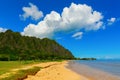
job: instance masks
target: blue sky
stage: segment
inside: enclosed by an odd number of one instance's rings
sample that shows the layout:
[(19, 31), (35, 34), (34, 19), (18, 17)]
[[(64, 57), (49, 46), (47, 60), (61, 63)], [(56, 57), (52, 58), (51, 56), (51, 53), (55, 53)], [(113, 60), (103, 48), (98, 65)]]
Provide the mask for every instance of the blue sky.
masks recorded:
[(119, 11), (120, 4), (119, 6), (120, 2), (119, 0), (71, 0), (26, 0), (11, 0), (13, 1), (7, 0), (1, 0), (0, 3), (0, 32), (3, 32), (8, 29), (19, 32), (23, 35), (28, 36), (32, 36), (42, 38), (46, 37), (52, 39), (54, 39), (63, 46), (68, 49), (77, 57), (87, 57), (108, 58), (120, 58), (120, 9)]

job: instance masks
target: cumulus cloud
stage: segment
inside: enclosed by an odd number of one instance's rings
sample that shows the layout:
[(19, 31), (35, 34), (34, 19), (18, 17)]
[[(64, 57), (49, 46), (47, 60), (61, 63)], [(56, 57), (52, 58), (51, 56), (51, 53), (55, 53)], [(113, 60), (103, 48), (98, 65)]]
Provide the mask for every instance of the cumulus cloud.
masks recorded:
[(33, 19), (33, 20), (37, 20), (43, 17), (43, 12), (41, 11), (39, 11), (38, 7), (35, 5), (31, 3), (29, 3), (29, 7), (24, 7), (21, 9), (25, 12), (21, 15), (19, 16), (24, 19), (25, 21), (27, 17), (28, 19), (29, 17)]
[(83, 35), (83, 32), (78, 32), (72, 35), (72, 37), (76, 39), (81, 39)]
[(116, 18), (111, 18), (106, 21), (108, 21), (108, 25), (112, 25), (116, 20)]
[[(93, 8), (85, 4), (80, 4), (70, 3), (72, 4), (69, 7), (65, 7), (63, 10), (61, 14), (55, 11), (52, 11), (44, 17), (45, 18), (36, 25), (34, 24), (30, 24), (25, 27), (23, 32), (21, 33), (24, 35), (29, 36), (33, 36), (41, 38), (53, 38), (55, 34), (61, 32), (65, 33), (68, 32), (72, 32), (77, 33), (75, 32), (80, 32), (80, 30), (84, 30), (84, 32), (93, 30), (97, 30), (101, 28), (103, 24), (102, 20), (103, 18), (102, 14), (99, 12), (92, 9)], [(82, 33), (78, 33), (80, 34), (76, 36), (82, 35)]]
[(3, 32), (4, 32), (8, 29), (0, 27), (0, 33)]

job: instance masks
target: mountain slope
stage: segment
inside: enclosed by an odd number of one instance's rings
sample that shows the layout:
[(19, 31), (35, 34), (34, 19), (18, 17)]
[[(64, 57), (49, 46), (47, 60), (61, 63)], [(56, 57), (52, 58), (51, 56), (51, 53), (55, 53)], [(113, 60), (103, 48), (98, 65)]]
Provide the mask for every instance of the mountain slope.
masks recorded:
[(21, 36), (20, 33), (16, 32), (12, 32), (11, 30), (8, 30), (4, 33), (0, 33), (0, 60), (28, 60), (43, 59), (70, 59), (74, 58), (74, 57), (71, 52), (60, 45), (56, 42), (56, 41), (45, 38), (44, 39), (34, 38), (36, 37)]

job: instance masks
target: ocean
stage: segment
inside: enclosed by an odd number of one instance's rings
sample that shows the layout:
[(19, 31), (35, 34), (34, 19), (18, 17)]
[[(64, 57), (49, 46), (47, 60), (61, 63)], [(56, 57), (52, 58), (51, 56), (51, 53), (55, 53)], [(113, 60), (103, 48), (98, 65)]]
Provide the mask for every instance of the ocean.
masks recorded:
[(69, 68), (77, 72), (78, 73), (88, 77), (94, 80), (120, 80), (120, 60), (90, 60), (92, 61), (88, 60), (90, 61), (84, 60), (77, 60), (73, 61), (70, 61), (70, 63), (68, 68)]

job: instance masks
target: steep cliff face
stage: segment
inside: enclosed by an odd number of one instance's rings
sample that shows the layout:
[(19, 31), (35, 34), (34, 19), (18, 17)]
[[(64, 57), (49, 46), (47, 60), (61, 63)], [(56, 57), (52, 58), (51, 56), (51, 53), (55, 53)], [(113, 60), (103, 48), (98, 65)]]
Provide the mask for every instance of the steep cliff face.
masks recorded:
[(20, 33), (16, 32), (12, 32), (11, 30), (8, 30), (4, 33), (0, 33), (0, 60), (27, 60), (42, 59), (70, 59), (74, 58), (74, 57), (71, 52), (60, 45), (56, 42), (56, 41), (45, 38), (44, 39), (34, 38), (36, 37), (21, 36)]

